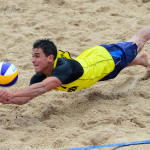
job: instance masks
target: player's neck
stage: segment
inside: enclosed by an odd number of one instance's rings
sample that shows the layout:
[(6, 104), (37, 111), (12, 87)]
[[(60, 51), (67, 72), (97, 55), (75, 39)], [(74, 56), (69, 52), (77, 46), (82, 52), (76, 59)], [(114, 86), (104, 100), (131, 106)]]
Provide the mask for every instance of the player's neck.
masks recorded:
[(52, 64), (47, 67), (43, 72), (46, 76), (50, 76), (52, 72), (54, 64), (53, 62)]

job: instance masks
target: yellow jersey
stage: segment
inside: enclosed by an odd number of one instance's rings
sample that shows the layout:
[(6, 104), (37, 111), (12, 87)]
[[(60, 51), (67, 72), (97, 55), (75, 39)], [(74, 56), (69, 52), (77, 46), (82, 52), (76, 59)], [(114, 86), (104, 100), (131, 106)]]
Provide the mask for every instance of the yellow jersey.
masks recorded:
[[(83, 72), (84, 71), (82, 76), (76, 80), (68, 84), (63, 84), (55, 89), (56, 90), (58, 90), (70, 92), (77, 91), (81, 89), (88, 88), (103, 78), (114, 70), (115, 66), (114, 60), (113, 59), (109, 52), (103, 47), (101, 46), (94, 46), (94, 47), (84, 50), (78, 57), (74, 59), (74, 60), (78, 61), (83, 68)], [(58, 58), (63, 58), (72, 59), (70, 56), (70, 54), (68, 52), (58, 51), (57, 57), (54, 63), (54, 69), (56, 66)]]

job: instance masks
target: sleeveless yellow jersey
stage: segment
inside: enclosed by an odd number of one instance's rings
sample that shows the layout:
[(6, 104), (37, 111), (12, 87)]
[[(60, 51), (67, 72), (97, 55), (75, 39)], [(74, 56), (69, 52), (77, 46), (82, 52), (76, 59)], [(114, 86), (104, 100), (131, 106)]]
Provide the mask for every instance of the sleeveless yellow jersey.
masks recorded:
[[(115, 64), (113, 59), (109, 52), (103, 47), (101, 46), (95, 46), (93, 47), (83, 51), (75, 60), (79, 62), (83, 68), (84, 71), (82, 76), (78, 79), (68, 84), (63, 84), (55, 89), (56, 90), (60, 90), (70, 92), (76, 91), (82, 89), (87, 88), (91, 86), (103, 78), (114, 70), (115, 66)], [(54, 69), (56, 66), (58, 57), (59, 58), (63, 58), (72, 59), (70, 56), (70, 54), (68, 52), (58, 51), (57, 57), (54, 64)]]

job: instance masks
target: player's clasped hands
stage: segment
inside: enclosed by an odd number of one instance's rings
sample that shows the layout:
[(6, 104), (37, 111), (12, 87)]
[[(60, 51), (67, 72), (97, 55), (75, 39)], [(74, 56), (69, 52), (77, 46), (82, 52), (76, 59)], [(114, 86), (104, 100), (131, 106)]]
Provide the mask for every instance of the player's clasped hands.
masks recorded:
[(9, 91), (5, 89), (1, 89), (3, 90), (0, 90), (0, 102), (6, 104), (10, 104), (11, 103), (9, 99), (12, 97), (12, 93)]
[(14, 93), (8, 90), (4, 89), (2, 90), (0, 90), (0, 103), (7, 104), (13, 104), (22, 105), (27, 103), (30, 99), (29, 97), (15, 97), (14, 99)]

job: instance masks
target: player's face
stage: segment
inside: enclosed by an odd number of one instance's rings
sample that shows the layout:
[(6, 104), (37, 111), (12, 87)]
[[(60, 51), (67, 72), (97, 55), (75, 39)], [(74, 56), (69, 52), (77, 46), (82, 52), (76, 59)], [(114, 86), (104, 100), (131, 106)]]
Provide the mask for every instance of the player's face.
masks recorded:
[(42, 49), (40, 48), (35, 48), (34, 50), (33, 48), (32, 55), (32, 62), (34, 66), (35, 70), (36, 73), (40, 73), (38, 72), (44, 73), (50, 70), (51, 70), (51, 65), (50, 65), (52, 61), (53, 63), (53, 57), (50, 57), (53, 55), (51, 55), (47, 57), (45, 55)]

